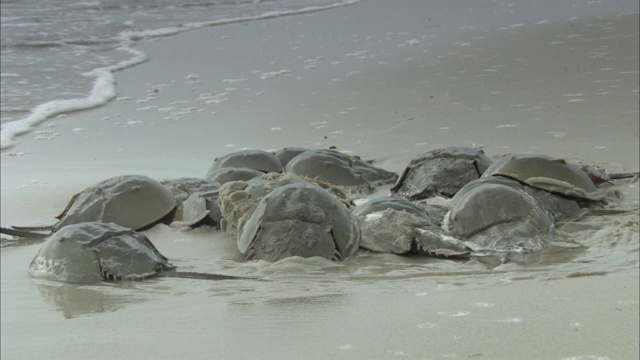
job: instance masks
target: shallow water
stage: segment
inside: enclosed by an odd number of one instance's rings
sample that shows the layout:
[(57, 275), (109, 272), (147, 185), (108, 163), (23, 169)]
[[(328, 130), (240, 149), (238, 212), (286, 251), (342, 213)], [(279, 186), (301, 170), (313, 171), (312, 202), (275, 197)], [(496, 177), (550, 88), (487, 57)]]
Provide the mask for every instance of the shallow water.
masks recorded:
[[(96, 358), (121, 358), (133, 353), (164, 358), (176, 356), (235, 358), (298, 358), (301, 351), (309, 351), (308, 358), (348, 358), (364, 356), (378, 360), (397, 356), (409, 358), (464, 357), (482, 354), (495, 358), (511, 356), (495, 351), (500, 346), (479, 345), (480, 338), (490, 342), (493, 335), (509, 342), (526, 333), (538, 347), (546, 341), (538, 329), (594, 338), (589, 332), (603, 330), (593, 320), (603, 311), (590, 308), (605, 294), (616, 293), (613, 305), (623, 315), (638, 306), (637, 289), (624, 285), (625, 291), (605, 289), (615, 283), (636, 284), (638, 279), (629, 278), (629, 269), (638, 269), (638, 205), (632, 202), (616, 207), (629, 213), (584, 218), (564, 227), (581, 246), (513, 256), (504, 264), (500, 258), (481, 257), (469, 260), (453, 260), (363, 252), (340, 263), (320, 258), (288, 258), (273, 264), (265, 261), (244, 261), (233, 242), (219, 230), (209, 227), (185, 231), (158, 225), (145, 232), (159, 249), (181, 270), (236, 275), (247, 279), (217, 281), (167, 278), (83, 285), (52, 282), (30, 279), (25, 268), (41, 244), (2, 247), (2, 353), (8, 356), (21, 354), (75, 357), (97, 349)], [(607, 340), (606, 344), (595, 342), (589, 346), (560, 346), (549, 340), (545, 351), (530, 349), (530, 357), (594, 355), (607, 356), (616, 345)], [(633, 332), (625, 334), (616, 335), (616, 342), (633, 341)], [(595, 278), (600, 278), (597, 293), (590, 292)], [(34, 342), (16, 341), (23, 337), (33, 338)], [(533, 305), (541, 312), (530, 311)]]
[[(609, 202), (605, 209), (595, 208), (592, 213), (578, 220), (558, 224), (559, 240), (550, 248), (541, 252), (500, 254), (476, 253), (469, 259), (444, 259), (417, 255), (405, 256), (382, 254), (361, 250), (357, 255), (338, 262), (320, 258), (289, 258), (273, 263), (265, 261), (245, 261), (232, 238), (214, 227), (206, 226), (194, 229), (178, 229), (159, 224), (144, 232), (156, 246), (180, 271), (232, 275), (248, 279), (233, 281), (215, 281), (163, 278), (137, 282), (129, 281), (98, 285), (64, 285), (53, 282), (33, 280), (44, 299), (67, 316), (109, 311), (113, 307), (125, 307), (135, 296), (137, 288), (151, 297), (157, 287), (178, 294), (189, 291), (192, 284), (226, 293), (226, 301), (249, 301), (253, 295), (263, 299), (264, 295), (241, 293), (248, 288), (258, 292), (270, 292), (268, 299), (282, 291), (287, 298), (293, 294), (286, 288), (302, 286), (319, 296), (330, 296), (333, 291), (341, 292), (353, 286), (373, 283), (385, 288), (385, 282), (404, 281), (424, 281), (465, 282), (487, 276), (488, 286), (494, 281), (555, 279), (607, 274), (638, 267), (639, 233), (638, 182), (621, 181), (615, 188), (628, 193), (626, 199), (619, 202)], [(3, 268), (15, 267), (23, 274), (17, 278), (27, 278), (26, 266), (40, 247), (40, 240), (9, 239), (3, 234)], [(77, 307), (81, 295), (100, 297), (100, 301), (88, 301)], [(9, 270), (2, 278), (7, 280), (15, 270)], [(116, 290), (116, 296), (110, 296)]]
[[(136, 40), (173, 35), (198, 28), (266, 19), (325, 10), (357, 2), (353, 0), (342, 1), (320, 0), (293, 1), (289, 0), (261, 1), (139, 1), (133, 4), (129, 1), (84, 1), (74, 2), (54, 0), (42, 1), (2, 1), (2, 15), (0, 55), (2, 59), (0, 78), (0, 121), (3, 125), (2, 148), (10, 146), (13, 135), (24, 132), (53, 115), (104, 105), (115, 97), (113, 72), (137, 65), (148, 60), (147, 55), (133, 48)], [(19, 121), (11, 125), (6, 123)]]
[[(0, 45), (1, 68), (0, 73), (0, 121), (2, 125), (2, 150), (15, 144), (15, 136), (31, 131), (45, 120), (53, 116), (104, 105), (116, 98), (118, 92), (115, 84), (114, 73), (149, 61), (149, 56), (137, 48), (141, 40), (156, 39), (206, 27), (266, 20), (278, 17), (310, 13), (358, 3), (361, 0), (337, 0), (205, 1), (139, 1), (132, 5), (129, 1), (82, 1), (74, 2), (55, 0), (41, 1), (31, 0), (15, 1), (3, 0)], [(498, 3), (486, 0), (481, 3), (460, 1), (444, 3), (434, 2), (425, 4), (423, 17), (426, 23), (418, 27), (413, 26), (397, 33), (386, 32), (386, 37), (415, 35), (417, 31), (425, 33), (420, 36), (403, 39), (397, 45), (402, 48), (420, 48), (426, 45), (446, 45), (469, 46), (469, 40), (497, 30), (513, 31), (531, 23), (542, 25), (562, 19), (576, 20), (601, 14), (613, 14), (637, 10), (637, 4), (629, 0), (606, 1), (592, 1), (582, 4), (566, 1), (554, 3), (553, 9), (526, 2)], [(384, 34), (376, 34), (385, 27), (370, 26), (373, 24), (363, 24), (366, 35), (361, 39), (359, 34), (348, 34), (351, 40), (369, 45), (379, 42)], [(349, 53), (347, 57), (362, 60), (379, 58), (382, 62), (389, 54), (360, 49)], [(281, 69), (260, 73), (262, 79), (290, 74), (290, 70)], [(321, 56), (306, 59), (305, 69), (315, 69), (322, 61)], [(48, 140), (55, 135), (45, 129), (35, 137)], [(567, 93), (569, 101), (584, 101), (578, 93)], [(332, 45), (338, 47), (347, 39), (338, 38)], [(388, 21), (399, 21), (390, 10)], [(499, 71), (502, 65), (498, 64), (486, 71)], [(208, 100), (225, 102), (225, 96)], [(606, 56), (606, 49), (600, 49), (599, 56)], [(243, 80), (231, 78), (229, 84)]]
[[(529, 358), (596, 356), (633, 355), (637, 324), (627, 318), (638, 312), (637, 281), (639, 234), (638, 183), (625, 180), (615, 187), (626, 196), (622, 202), (611, 202), (604, 211), (558, 227), (569, 239), (570, 246), (561, 245), (539, 253), (504, 256), (480, 256), (467, 260), (452, 260), (418, 256), (401, 256), (363, 251), (339, 263), (321, 258), (288, 258), (274, 263), (244, 260), (234, 241), (215, 228), (206, 226), (191, 230), (177, 229), (162, 224), (143, 231), (180, 271), (235, 275), (246, 279), (216, 281), (178, 278), (152, 278), (147, 280), (92, 284), (69, 284), (31, 279), (26, 270), (42, 243), (3, 240), (0, 260), (2, 279), (2, 355), (7, 356), (80, 358), (90, 352), (96, 358), (125, 358), (133, 353), (141, 356), (250, 359), (255, 358), (299, 358), (302, 351), (309, 358), (432, 358), (470, 357), (479, 354), (492, 358), (510, 358), (525, 350)], [(55, 196), (11, 197), (5, 207), (17, 210), (3, 219), (26, 219), (28, 208), (12, 205), (24, 200), (34, 204), (45, 199), (46, 204), (64, 205), (64, 190)], [(31, 211), (39, 218), (54, 212), (56, 205)], [(560, 333), (569, 344), (548, 338)], [(504, 341), (511, 344), (513, 350), (503, 351)], [(531, 339), (525, 344), (520, 343), (522, 336)], [(443, 199), (432, 200), (446, 205)]]

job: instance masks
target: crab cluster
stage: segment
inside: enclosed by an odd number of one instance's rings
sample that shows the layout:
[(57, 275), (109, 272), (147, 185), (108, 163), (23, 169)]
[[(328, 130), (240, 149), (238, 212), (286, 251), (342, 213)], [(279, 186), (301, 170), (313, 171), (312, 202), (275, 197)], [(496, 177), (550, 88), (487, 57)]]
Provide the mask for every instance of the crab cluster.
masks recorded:
[[(593, 206), (607, 198), (608, 192), (597, 185), (607, 180), (606, 174), (567, 161), (543, 155), (523, 154), (505, 156), (493, 162), (480, 150), (463, 147), (450, 147), (426, 152), (411, 160), (401, 175), (387, 171), (359, 158), (331, 149), (284, 148), (276, 152), (253, 150), (238, 151), (216, 159), (204, 178), (183, 178), (159, 182), (140, 175), (121, 176), (106, 180), (75, 195), (65, 210), (58, 216), (59, 222), (49, 229), (49, 237), (30, 266), (31, 276), (78, 282), (98, 279), (147, 277), (174, 268), (146, 237), (135, 232), (162, 221), (177, 227), (213, 224), (237, 242), (238, 248), (247, 258), (274, 261), (291, 256), (311, 257), (320, 256), (337, 261), (353, 255), (360, 249), (398, 254), (420, 254), (445, 257), (465, 257), (475, 252), (488, 251), (516, 252), (544, 250), (556, 239), (555, 226), (556, 222), (578, 219)], [(34, 228), (2, 228), (5, 233), (34, 236)], [(390, 185), (390, 195), (366, 200), (375, 189)], [(446, 205), (435, 205), (428, 201), (433, 198), (444, 198)]]

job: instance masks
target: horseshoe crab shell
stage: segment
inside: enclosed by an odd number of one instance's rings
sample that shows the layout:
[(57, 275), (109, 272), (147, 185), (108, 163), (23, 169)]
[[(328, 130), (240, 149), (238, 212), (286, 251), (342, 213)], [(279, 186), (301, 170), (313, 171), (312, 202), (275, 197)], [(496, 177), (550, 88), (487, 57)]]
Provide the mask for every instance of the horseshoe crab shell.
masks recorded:
[(276, 151), (275, 154), (281, 162), (283, 167), (287, 167), (286, 166), (290, 160), (291, 160), (298, 155), (304, 152), (309, 150), (310, 149), (299, 147), (287, 147)]
[(350, 156), (334, 150), (328, 149), (317, 149), (304, 152), (290, 160), (285, 168), (285, 171), (345, 188), (349, 193), (369, 193), (374, 187), (393, 183), (397, 178), (397, 174), (374, 166), (354, 156)]
[(176, 209), (170, 226), (193, 226), (203, 222), (207, 217), (216, 223), (220, 220), (220, 210), (217, 205), (218, 192), (220, 185), (219, 183), (199, 178), (178, 178), (180, 179), (167, 180), (160, 182), (170, 189), (176, 198), (177, 202)]
[(115, 223), (122, 226), (136, 230), (146, 227), (160, 220), (171, 212), (176, 207), (176, 199), (172, 192), (164, 185), (148, 177), (139, 175), (126, 175), (115, 177), (101, 182), (75, 195), (61, 214), (56, 217), (60, 220), (54, 227), (54, 231), (71, 224), (91, 222)]
[(342, 189), (321, 182), (303, 178), (295, 174), (289, 173), (269, 173), (247, 181), (236, 181), (224, 184), (220, 189), (218, 201), (218, 205), (221, 211), (221, 218), (219, 224), (223, 231), (237, 239), (238, 229), (241, 229), (244, 223), (251, 214), (257, 205), (260, 199), (275, 189), (285, 185), (297, 183), (307, 183), (321, 187), (333, 194), (348, 207), (352, 205), (352, 201)]
[(529, 186), (514, 179), (502, 176), (488, 176), (474, 180), (463, 187), (452, 199), (448, 206), (454, 206), (465, 193), (474, 188), (486, 184), (497, 184), (511, 187), (515, 189), (523, 192), (532, 197), (536, 202), (550, 213), (555, 221), (567, 221), (576, 220), (582, 217), (587, 211), (580, 207), (579, 203), (574, 199), (562, 196), (540, 189)]
[(252, 179), (248, 181), (235, 181), (226, 183), (220, 188), (218, 201), (218, 205), (221, 211), (221, 215), (220, 228), (233, 237), (237, 238), (239, 230), (258, 204), (259, 200), (270, 192), (277, 188), (288, 184), (297, 183), (305, 183), (304, 179), (294, 174), (287, 174), (269, 173), (257, 178)]
[(595, 184), (580, 166), (563, 160), (544, 155), (534, 154), (514, 154), (502, 158), (498, 160), (482, 174), (483, 177), (494, 176), (503, 176), (515, 179), (533, 187), (545, 190), (550, 192), (582, 199), (591, 200), (602, 200), (605, 196), (598, 192)]
[(274, 261), (291, 256), (311, 257), (319, 256), (335, 260), (339, 260), (354, 254), (358, 248), (360, 240), (360, 234), (357, 222), (349, 212), (344, 204), (329, 192), (317, 186), (305, 183), (297, 183), (279, 187), (261, 199), (256, 208), (244, 225), (238, 239), (238, 249), (249, 258), (261, 259)]
[(155, 247), (147, 237), (130, 229), (111, 223), (88, 222), (65, 226), (48, 238), (31, 263), (28, 271), (32, 277), (59, 281), (79, 283), (93, 283), (105, 280), (143, 279), (176, 268)]
[(219, 196), (219, 191), (218, 189), (205, 191), (200, 191), (192, 194), (183, 202), (183, 216), (181, 221), (171, 223), (171, 226), (193, 226), (199, 224), (206, 223), (211, 225), (215, 225), (219, 223), (221, 218), (221, 211), (217, 203)]
[(544, 249), (555, 234), (554, 222), (551, 214), (542, 207), (530, 196), (523, 191), (507, 185), (498, 183), (482, 183), (467, 189), (461, 189), (460, 194), (452, 199), (453, 206), (445, 217), (442, 227), (449, 234), (464, 241), (470, 247), (475, 250), (534, 251)]
[(425, 209), (404, 199), (388, 197), (368, 201), (354, 208), (352, 213), (358, 217), (361, 229), (361, 247), (370, 251), (392, 253), (401, 255), (410, 253), (449, 257), (456, 257), (468, 255), (469, 250), (460, 240), (444, 235), (436, 222), (431, 219)]
[(455, 193), (467, 183), (480, 177), (492, 162), (481, 150), (465, 147), (446, 147), (448, 148), (435, 149), (420, 155), (412, 159), (398, 180), (391, 189), (391, 192), (412, 200), (426, 199), (437, 195), (449, 198), (455, 195)]
[(161, 181), (161, 183), (170, 189), (176, 198), (177, 201), (183, 201), (195, 192), (213, 190), (219, 188), (220, 184), (206, 179), (194, 177), (184, 177), (180, 178)]
[(230, 181), (237, 181), (242, 180), (246, 181), (259, 176), (263, 175), (265, 173), (258, 170), (242, 167), (223, 167), (210, 172), (206, 175), (205, 179), (223, 184)]
[(382, 197), (369, 200), (357, 206), (352, 210), (352, 214), (356, 216), (363, 216), (388, 209), (393, 209), (398, 211), (402, 211), (426, 218), (430, 218), (426, 209), (405, 199), (391, 196)]
[(243, 150), (231, 153), (219, 158), (216, 158), (206, 174), (205, 178), (210, 178), (213, 172), (224, 167), (241, 168), (247, 168), (257, 170), (264, 173), (275, 172), (283, 172), (283, 167), (280, 161), (274, 153), (261, 150)]

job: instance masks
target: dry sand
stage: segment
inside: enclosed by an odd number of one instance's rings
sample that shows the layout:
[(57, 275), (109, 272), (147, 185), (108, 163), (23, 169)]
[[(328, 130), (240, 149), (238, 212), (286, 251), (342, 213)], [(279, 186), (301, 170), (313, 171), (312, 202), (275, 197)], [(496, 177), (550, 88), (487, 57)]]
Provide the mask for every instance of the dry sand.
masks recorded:
[[(38, 131), (19, 138), (19, 144), (2, 152), (2, 224), (32, 225), (52, 221), (75, 192), (111, 176), (136, 172), (159, 179), (204, 175), (214, 158), (242, 148), (275, 149), (286, 146), (333, 147), (369, 158), (388, 170), (400, 171), (415, 154), (448, 145), (481, 146), (493, 158), (507, 153), (536, 152), (592, 163), (613, 172), (639, 170), (638, 66), (638, 5), (622, 3), (608, 12), (593, 13), (587, 5), (530, 12), (523, 3), (512, 6), (494, 3), (482, 9), (426, 8), (422, 1), (366, 1), (355, 5), (312, 14), (221, 26), (141, 42), (135, 47), (150, 55), (149, 63), (117, 73), (119, 98), (103, 108), (64, 115), (46, 122)], [(45, 283), (30, 279), (26, 270), (40, 244), (2, 247), (1, 352), (2, 359), (57, 358), (318, 358), (408, 359), (455, 358), (637, 359), (639, 355), (638, 182), (619, 186), (627, 198), (615, 207), (627, 213), (590, 217), (562, 227), (587, 249), (535, 255), (489, 270), (480, 263), (365, 253), (340, 263), (316, 259), (290, 259), (275, 264), (243, 261), (233, 242), (209, 227), (185, 232), (159, 225), (146, 232), (159, 249), (182, 269), (254, 276), (265, 280), (211, 282), (181, 279), (159, 279), (133, 283), (84, 286)]]

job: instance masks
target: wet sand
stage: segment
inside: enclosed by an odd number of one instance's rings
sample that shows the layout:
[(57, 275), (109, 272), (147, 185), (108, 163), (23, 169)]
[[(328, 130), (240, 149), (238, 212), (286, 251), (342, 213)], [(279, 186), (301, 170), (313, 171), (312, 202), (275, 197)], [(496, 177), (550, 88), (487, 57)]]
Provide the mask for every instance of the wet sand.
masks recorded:
[[(152, 59), (143, 65), (116, 73), (119, 98), (106, 106), (49, 119), (35, 132), (19, 138), (19, 144), (2, 152), (1, 224), (31, 225), (51, 222), (74, 193), (114, 175), (137, 173), (161, 179), (204, 175), (214, 158), (243, 148), (274, 149), (286, 146), (333, 147), (371, 159), (380, 167), (398, 172), (418, 153), (449, 145), (482, 147), (492, 159), (508, 153), (536, 152), (593, 164), (612, 172), (639, 170), (638, 59), (638, 4), (606, 13), (591, 14), (582, 7), (524, 13), (523, 4), (478, 10), (479, 15), (457, 9), (462, 17), (454, 22), (446, 9), (426, 8), (421, 1), (406, 1), (396, 7), (382, 1), (366, 1), (355, 5), (312, 14), (221, 26), (141, 42), (136, 46)], [(339, 263), (321, 259), (290, 259), (275, 263), (244, 261), (233, 243), (219, 231), (208, 227), (187, 231), (159, 225), (146, 232), (159, 249), (182, 269), (249, 276), (261, 279), (217, 282), (165, 278), (125, 284), (67, 285), (31, 280), (26, 270), (40, 244), (2, 247), (1, 358), (173, 358), (177, 357), (243, 359), (268, 358), (476, 358), (630, 359), (639, 357), (638, 183), (620, 182), (625, 213), (589, 217), (568, 226), (587, 250), (535, 255), (491, 269), (480, 263), (366, 253)], [(471, 23), (484, 13), (507, 13)]]

